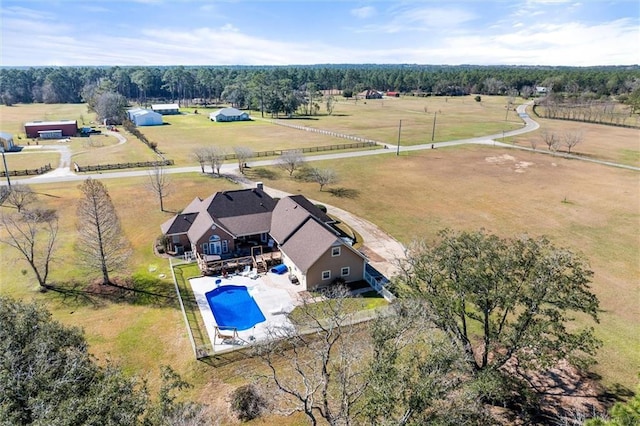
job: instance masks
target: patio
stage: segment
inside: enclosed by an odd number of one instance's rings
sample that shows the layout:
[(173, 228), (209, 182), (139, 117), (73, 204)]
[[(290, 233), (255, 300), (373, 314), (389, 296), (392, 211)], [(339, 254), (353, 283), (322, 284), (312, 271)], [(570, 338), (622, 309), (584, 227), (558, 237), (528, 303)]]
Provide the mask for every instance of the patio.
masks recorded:
[[(245, 346), (255, 341), (264, 340), (268, 335), (268, 328), (292, 326), (285, 314), (301, 303), (301, 293), (305, 290), (300, 286), (292, 284), (287, 274), (278, 274), (267, 272), (254, 279), (240, 274), (228, 275), (225, 279), (221, 276), (207, 276), (192, 278), (189, 281), (215, 354), (233, 350), (239, 346)], [(265, 321), (257, 324), (251, 329), (234, 332), (226, 330), (218, 331), (216, 322), (205, 294), (217, 287), (216, 280), (221, 280), (220, 285), (246, 286), (248, 290), (265, 317)], [(224, 334), (226, 338), (221, 338), (220, 334)]]

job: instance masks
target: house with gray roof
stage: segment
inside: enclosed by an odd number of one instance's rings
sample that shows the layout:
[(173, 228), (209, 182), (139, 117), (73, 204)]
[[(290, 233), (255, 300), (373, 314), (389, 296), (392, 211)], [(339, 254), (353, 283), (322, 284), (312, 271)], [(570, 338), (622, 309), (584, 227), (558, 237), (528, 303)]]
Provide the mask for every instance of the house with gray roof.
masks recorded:
[(260, 252), (278, 252), (278, 257), (300, 284), (307, 290), (328, 286), (337, 281), (350, 282), (363, 280), (366, 263), (365, 256), (353, 248), (350, 243), (334, 225), (335, 221), (302, 195), (288, 196), (276, 201), (263, 191), (262, 183), (257, 188), (219, 192), (205, 199), (196, 198), (180, 213), (161, 225), (162, 232), (169, 240), (169, 250), (178, 254), (187, 251), (192, 251), (205, 258), (216, 259), (230, 259), (254, 255), (254, 248), (258, 248)]
[(227, 107), (215, 112), (210, 113), (209, 117), (211, 121), (221, 122), (244, 121), (252, 120), (251, 119), (248, 113), (235, 108)]

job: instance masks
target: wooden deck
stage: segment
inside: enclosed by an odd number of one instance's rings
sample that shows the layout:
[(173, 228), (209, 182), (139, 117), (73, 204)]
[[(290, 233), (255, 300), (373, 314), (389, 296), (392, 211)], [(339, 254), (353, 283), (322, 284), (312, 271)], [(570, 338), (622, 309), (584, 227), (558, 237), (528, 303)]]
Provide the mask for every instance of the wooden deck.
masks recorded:
[(196, 252), (196, 260), (202, 273), (206, 275), (210, 275), (241, 272), (247, 267), (255, 269), (258, 272), (266, 272), (273, 265), (281, 263), (282, 255), (280, 251), (275, 251), (263, 253), (260, 249), (260, 253), (248, 256), (226, 259), (221, 259), (206, 255), (202, 255)]

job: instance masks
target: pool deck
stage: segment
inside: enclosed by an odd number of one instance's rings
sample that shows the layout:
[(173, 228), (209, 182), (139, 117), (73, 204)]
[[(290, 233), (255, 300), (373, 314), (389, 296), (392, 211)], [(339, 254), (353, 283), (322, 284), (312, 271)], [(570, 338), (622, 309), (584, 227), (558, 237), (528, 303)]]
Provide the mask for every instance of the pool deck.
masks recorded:
[[(285, 314), (301, 303), (301, 294), (304, 290), (301, 286), (292, 284), (288, 278), (288, 274), (280, 275), (268, 272), (254, 279), (241, 275), (233, 275), (223, 278), (219, 276), (206, 276), (195, 278), (189, 280), (198, 306), (215, 353), (225, 352), (242, 346), (246, 346), (252, 342), (266, 339), (269, 329), (292, 326)], [(246, 286), (250, 295), (252, 296), (262, 312), (266, 320), (247, 330), (237, 332), (237, 339), (221, 339), (216, 332), (216, 323), (205, 294), (217, 287), (216, 280), (221, 280), (220, 286), (229, 285)], [(221, 332), (226, 335), (233, 333), (226, 330)]]

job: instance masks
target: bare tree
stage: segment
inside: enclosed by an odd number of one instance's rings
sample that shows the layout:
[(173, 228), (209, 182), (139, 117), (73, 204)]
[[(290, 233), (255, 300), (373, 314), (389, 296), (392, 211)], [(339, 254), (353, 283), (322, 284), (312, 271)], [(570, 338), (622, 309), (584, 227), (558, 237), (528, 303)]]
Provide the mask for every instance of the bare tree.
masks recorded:
[(532, 138), (529, 140), (531, 148), (534, 150), (536, 150), (539, 142), (540, 141), (536, 138)]
[(52, 261), (58, 230), (58, 217), (54, 210), (35, 209), (30, 211), (24, 210), (18, 213), (8, 214), (4, 213), (0, 215), (0, 225), (4, 230), (0, 242), (8, 245), (18, 251), (31, 267), (42, 290), (49, 288), (47, 284), (50, 265)]
[[(212, 174), (215, 173), (220, 177), (220, 170), (226, 158), (226, 152), (221, 148), (217, 146), (208, 146), (207, 149), (207, 159), (211, 166), (212, 170)], [(249, 157), (253, 155), (252, 152)]]
[(362, 333), (358, 333), (358, 328), (350, 325), (353, 319), (353, 309), (347, 309), (349, 291), (345, 288), (340, 286), (334, 288), (326, 301), (312, 304), (305, 302), (289, 317), (293, 326), (270, 329), (268, 342), (256, 348), (257, 354), (265, 363), (269, 372), (267, 377), (268, 385), (274, 388), (273, 396), (279, 399), (293, 411), (303, 412), (314, 426), (322, 419), (332, 425), (352, 425), (357, 403), (361, 399), (366, 387), (366, 363), (362, 363), (362, 356), (366, 349), (367, 339), (362, 337)]
[(196, 160), (199, 164), (201, 168), (202, 173), (206, 173), (204, 167), (208, 160), (208, 149), (205, 147), (198, 147), (193, 150), (191, 154), (192, 158)]
[(89, 178), (79, 187), (84, 197), (78, 202), (77, 215), (78, 240), (77, 248), (80, 253), (80, 259), (82, 264), (89, 269), (99, 269), (102, 275), (102, 284), (111, 284), (109, 273), (125, 266), (130, 253), (129, 245), (123, 235), (115, 208), (105, 186), (99, 181)]
[(147, 183), (147, 189), (158, 196), (160, 204), (160, 210), (164, 212), (163, 202), (164, 198), (170, 193), (171, 180), (165, 170), (164, 166), (158, 164), (149, 171), (148, 175), (149, 179)]
[(5, 203), (14, 207), (20, 212), (21, 212), (23, 208), (36, 201), (36, 194), (28, 185), (20, 183), (14, 183), (12, 186), (2, 189), (6, 191), (6, 193), (3, 198)]
[(278, 166), (289, 173), (291, 177), (295, 170), (301, 167), (305, 162), (304, 157), (301, 150), (288, 150), (282, 152), (277, 161)]
[(543, 141), (547, 146), (550, 152), (551, 151), (556, 151), (559, 143), (559, 139), (555, 133), (544, 130), (541, 132), (541, 136)]
[(335, 108), (336, 101), (334, 97), (330, 95), (329, 95), (326, 100), (326, 110), (328, 114), (328, 115), (332, 115), (333, 112)]
[(237, 146), (233, 148), (233, 149), (237, 159), (240, 173), (244, 174), (244, 169), (246, 166), (246, 162), (255, 155), (254, 151), (251, 148), (242, 146)]
[(563, 144), (567, 147), (568, 153), (571, 153), (572, 148), (579, 144), (583, 141), (583, 136), (582, 132), (577, 131), (573, 132), (567, 132), (563, 134)]
[(325, 185), (331, 184), (337, 182), (337, 176), (336, 172), (332, 169), (312, 169), (312, 180), (320, 185), (320, 191), (322, 191)]

